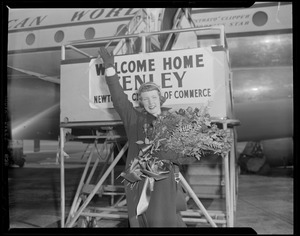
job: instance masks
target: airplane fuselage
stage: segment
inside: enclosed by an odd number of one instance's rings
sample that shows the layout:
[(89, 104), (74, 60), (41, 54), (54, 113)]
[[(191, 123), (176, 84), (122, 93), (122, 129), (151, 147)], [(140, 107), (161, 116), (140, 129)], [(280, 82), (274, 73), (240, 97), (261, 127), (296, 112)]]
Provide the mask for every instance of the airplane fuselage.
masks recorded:
[[(238, 141), (259, 140), (293, 137), (293, 77), (291, 3), (259, 3), (248, 9), (204, 9), (200, 8), (192, 9), (192, 17), (197, 27), (224, 24), (226, 33), (233, 75), (233, 95), (235, 115), (242, 125), (237, 128), (238, 136)], [(59, 83), (50, 83), (46, 76), (50, 77), (54, 81), (60, 77), (61, 49), (62, 45), (75, 40), (86, 40), (109, 36), (113, 36), (122, 24), (127, 24), (139, 9), (124, 8), (100, 9), (10, 9), (8, 25), (8, 97), (12, 128), (12, 134), (15, 139), (57, 139), (59, 128)], [(98, 43), (79, 46), (92, 56), (97, 58), (99, 45)], [(68, 55), (69, 59), (75, 59), (81, 56), (71, 51)], [(41, 79), (45, 75), (45, 81), (25, 72), (34, 72), (39, 74)], [(200, 47), (210, 43), (207, 39), (200, 39)]]

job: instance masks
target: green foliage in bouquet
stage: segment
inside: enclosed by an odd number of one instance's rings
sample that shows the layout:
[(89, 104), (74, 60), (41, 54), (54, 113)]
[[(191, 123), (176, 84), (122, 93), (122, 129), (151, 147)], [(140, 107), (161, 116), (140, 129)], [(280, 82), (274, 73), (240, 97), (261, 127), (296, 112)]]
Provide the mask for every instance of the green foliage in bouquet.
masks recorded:
[(218, 128), (217, 125), (212, 123), (207, 107), (197, 108), (193, 109), (189, 106), (186, 110), (182, 109), (173, 113), (168, 111), (163, 113), (154, 121), (152, 125), (145, 125), (144, 129), (146, 136), (145, 142), (140, 141), (138, 144), (152, 144), (156, 151), (160, 148), (166, 151), (168, 150), (172, 150), (187, 157), (195, 157), (198, 161), (202, 157), (207, 155), (216, 154), (225, 155), (230, 149), (233, 141), (228, 131)]

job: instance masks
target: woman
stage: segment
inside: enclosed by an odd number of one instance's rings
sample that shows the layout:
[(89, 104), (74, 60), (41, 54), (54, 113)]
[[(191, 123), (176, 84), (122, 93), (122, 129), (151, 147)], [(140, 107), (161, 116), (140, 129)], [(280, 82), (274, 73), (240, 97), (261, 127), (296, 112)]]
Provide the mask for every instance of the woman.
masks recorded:
[[(139, 147), (136, 141), (145, 139), (144, 128), (145, 124), (151, 124), (161, 112), (161, 106), (165, 99), (162, 95), (158, 86), (154, 83), (149, 82), (141, 85), (138, 92), (140, 105), (144, 108), (143, 112), (138, 111), (128, 99), (119, 82), (119, 79), (114, 68), (114, 56), (108, 53), (105, 48), (100, 48), (99, 53), (106, 69), (106, 81), (111, 94), (114, 107), (122, 119), (126, 132), (129, 144), (128, 154), (125, 168), (127, 169), (132, 160), (139, 155)], [(148, 208), (144, 213), (138, 216), (136, 211), (143, 187), (145, 179), (143, 179), (136, 185), (132, 188), (125, 183), (125, 189), (130, 227), (186, 227), (181, 217), (179, 211), (186, 210), (186, 203), (182, 193), (182, 188), (180, 184), (175, 181), (174, 174), (174, 169), (171, 169), (167, 178), (157, 181), (155, 181)], [(162, 151), (156, 154), (160, 159), (168, 159), (176, 153)]]

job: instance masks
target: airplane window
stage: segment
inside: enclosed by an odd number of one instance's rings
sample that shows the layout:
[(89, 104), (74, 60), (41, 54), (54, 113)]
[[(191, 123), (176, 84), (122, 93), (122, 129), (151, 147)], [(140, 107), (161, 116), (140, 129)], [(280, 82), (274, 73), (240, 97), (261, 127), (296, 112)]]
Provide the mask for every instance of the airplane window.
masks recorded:
[(32, 33), (31, 33), (27, 35), (26, 40), (27, 45), (32, 45), (34, 43), (35, 39), (35, 35)]
[(268, 20), (268, 15), (266, 13), (262, 11), (257, 11), (259, 12), (256, 12), (253, 16), (252, 20), (253, 22), (256, 26), (262, 26), (266, 24)]
[(93, 39), (95, 35), (95, 29), (91, 27), (91, 28), (86, 29), (84, 35), (86, 40), (87, 39)]
[(56, 32), (54, 38), (54, 39), (57, 43), (61, 42), (64, 38), (64, 32), (60, 30)]

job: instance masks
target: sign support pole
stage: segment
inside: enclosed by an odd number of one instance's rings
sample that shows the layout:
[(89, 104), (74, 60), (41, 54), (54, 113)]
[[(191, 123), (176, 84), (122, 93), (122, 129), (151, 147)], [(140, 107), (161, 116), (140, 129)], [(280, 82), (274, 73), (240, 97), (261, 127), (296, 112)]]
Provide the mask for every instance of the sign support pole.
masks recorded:
[(61, 220), (61, 227), (64, 228), (65, 226), (65, 175), (64, 158), (64, 138), (65, 140), (64, 133), (64, 128), (61, 127), (60, 130), (60, 168), (60, 172), (61, 178), (60, 176), (61, 182)]

